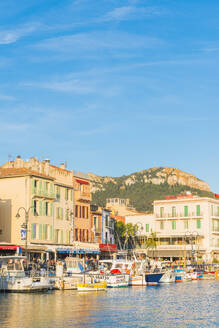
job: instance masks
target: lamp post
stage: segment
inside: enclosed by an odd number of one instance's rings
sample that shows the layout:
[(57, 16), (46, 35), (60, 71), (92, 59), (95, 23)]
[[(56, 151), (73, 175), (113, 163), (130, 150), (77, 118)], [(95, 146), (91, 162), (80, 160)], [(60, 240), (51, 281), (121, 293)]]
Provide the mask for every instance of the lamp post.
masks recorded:
[(198, 232), (196, 231), (192, 231), (194, 232), (187, 231), (185, 234), (185, 240), (187, 239), (189, 240), (189, 244), (191, 244), (191, 258), (192, 262), (194, 262), (194, 258), (195, 250), (193, 248), (194, 243), (193, 242), (195, 239), (195, 242), (198, 237)]
[[(25, 223), (23, 223), (21, 227), (25, 229), (26, 230), (25, 243), (25, 253), (27, 264), (28, 262), (28, 255), (27, 251), (28, 247), (27, 240), (28, 242), (28, 227), (29, 217), (29, 213), (32, 208), (34, 208), (34, 206), (31, 206), (27, 209), (23, 208), (25, 207), (20, 207), (17, 212), (16, 217), (16, 218), (20, 218), (21, 217), (19, 213), (22, 209), (24, 211), (25, 215)], [(33, 215), (38, 216), (37, 212), (35, 210)]]

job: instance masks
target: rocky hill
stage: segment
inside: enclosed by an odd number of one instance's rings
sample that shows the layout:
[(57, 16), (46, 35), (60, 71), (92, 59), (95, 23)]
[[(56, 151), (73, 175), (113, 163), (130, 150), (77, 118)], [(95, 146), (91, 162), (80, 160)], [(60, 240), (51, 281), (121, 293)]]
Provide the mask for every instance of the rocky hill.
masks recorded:
[(155, 199), (163, 199), (167, 194), (175, 195), (185, 191), (190, 191), (194, 194), (202, 196), (213, 196), (207, 183), (199, 179), (193, 175), (172, 167), (162, 167), (158, 168), (153, 168), (134, 173), (127, 176), (117, 177), (103, 177), (97, 176), (91, 173), (89, 175), (92, 185), (91, 192), (92, 190), (92, 202), (105, 207), (106, 198), (114, 197), (129, 198), (132, 205), (138, 211), (150, 212), (152, 209), (152, 204)]

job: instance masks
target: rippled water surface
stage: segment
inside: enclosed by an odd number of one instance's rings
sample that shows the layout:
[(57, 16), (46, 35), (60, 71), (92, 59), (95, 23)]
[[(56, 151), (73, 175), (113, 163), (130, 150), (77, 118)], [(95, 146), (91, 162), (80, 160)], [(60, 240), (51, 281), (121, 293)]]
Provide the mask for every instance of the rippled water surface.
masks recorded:
[(133, 287), (121, 289), (109, 289), (105, 292), (101, 292), (79, 293), (75, 291), (57, 291), (46, 294), (0, 294), (0, 328), (39, 328), (49, 327), (53, 328), (60, 327), (158, 327), (166, 328), (173, 327), (219, 327), (219, 281), (200, 281), (178, 284), (163, 285), (156, 287)]

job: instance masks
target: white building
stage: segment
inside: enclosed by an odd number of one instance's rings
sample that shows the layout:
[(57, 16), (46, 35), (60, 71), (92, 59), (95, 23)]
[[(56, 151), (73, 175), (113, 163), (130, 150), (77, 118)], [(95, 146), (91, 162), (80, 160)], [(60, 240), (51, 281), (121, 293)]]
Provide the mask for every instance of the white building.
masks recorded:
[[(155, 221), (154, 216), (153, 214), (150, 214), (146, 215), (137, 215), (125, 216), (125, 222), (126, 224), (130, 223), (134, 225), (137, 225), (138, 229), (136, 239), (136, 252), (138, 248), (142, 249), (140, 250), (145, 249), (146, 251), (145, 246), (145, 242), (149, 236), (150, 236), (151, 232), (155, 232)], [(144, 253), (148, 253), (149, 256), (150, 254), (150, 250), (148, 250), (149, 251)]]
[(156, 256), (161, 257), (179, 258), (196, 256), (195, 257), (210, 261), (214, 258), (219, 258), (219, 200), (205, 197), (193, 196), (188, 194), (174, 199), (158, 200), (154, 202), (155, 231), (158, 238), (158, 245), (156, 249)]

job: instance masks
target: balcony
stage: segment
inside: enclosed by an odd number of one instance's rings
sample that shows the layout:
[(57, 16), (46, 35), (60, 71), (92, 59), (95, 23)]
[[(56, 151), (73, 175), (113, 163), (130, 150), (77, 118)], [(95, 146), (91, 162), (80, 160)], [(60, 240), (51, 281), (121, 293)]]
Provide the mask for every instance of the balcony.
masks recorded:
[(193, 250), (197, 251), (204, 250), (204, 247), (201, 245), (194, 245), (192, 246), (191, 244), (183, 245), (184, 244), (180, 245), (178, 244), (174, 245), (170, 244), (171, 245), (157, 245), (156, 250), (178, 250), (185, 251), (183, 250), (190, 251), (191, 251), (192, 247), (193, 249)]
[(55, 199), (56, 197), (55, 193), (53, 192), (51, 192), (44, 190), (36, 188), (34, 188), (32, 192), (33, 197), (42, 198)]
[(91, 200), (91, 194), (89, 193), (87, 193), (79, 191), (75, 191), (75, 199), (79, 201), (83, 201), (90, 202)]
[(219, 234), (219, 227), (212, 227), (212, 233), (214, 233)]
[(199, 215), (198, 216), (196, 212), (188, 212), (188, 214), (186, 215), (183, 213), (175, 213), (173, 216), (172, 213), (165, 213), (161, 216), (160, 214), (156, 213), (155, 214), (155, 218), (162, 219), (180, 219), (197, 218), (201, 218), (203, 217), (203, 213), (201, 211)]

